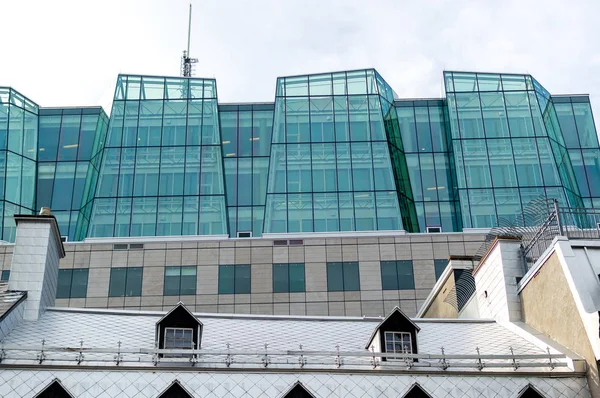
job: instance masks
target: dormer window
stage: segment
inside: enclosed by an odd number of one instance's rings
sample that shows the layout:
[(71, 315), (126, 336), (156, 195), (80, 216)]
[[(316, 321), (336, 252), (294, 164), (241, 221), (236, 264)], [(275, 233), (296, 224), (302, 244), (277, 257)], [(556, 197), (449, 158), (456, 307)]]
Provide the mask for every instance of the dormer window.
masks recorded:
[(385, 352), (389, 353), (408, 354), (413, 353), (412, 346), (412, 338), (410, 333), (406, 332), (386, 331), (385, 334)]
[(369, 351), (390, 354), (396, 354), (398, 355), (382, 356), (380, 360), (385, 361), (391, 359), (404, 359), (407, 354), (418, 354), (417, 339), (417, 334), (420, 328), (396, 306), (392, 311), (375, 329), (372, 334), (366, 347)]
[[(201, 344), (201, 340), (203, 325), (181, 302), (156, 323), (156, 344), (159, 349), (188, 350), (200, 349)], [(171, 353), (159, 355), (162, 357), (186, 357), (186, 353)]]
[[(166, 327), (164, 334), (164, 349), (194, 349), (194, 338), (193, 340), (194, 328), (178, 328)], [(183, 356), (181, 355), (172, 355), (175, 356)]]

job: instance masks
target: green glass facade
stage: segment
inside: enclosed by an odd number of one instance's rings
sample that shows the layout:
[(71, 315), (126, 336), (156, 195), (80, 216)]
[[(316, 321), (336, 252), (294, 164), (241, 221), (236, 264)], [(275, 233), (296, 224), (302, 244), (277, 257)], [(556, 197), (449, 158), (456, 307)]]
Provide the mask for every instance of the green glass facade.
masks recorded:
[(39, 109), (39, 127), (37, 176), (36, 209), (43, 207), (49, 207), (56, 218), (62, 235), (66, 237), (71, 241), (75, 239), (77, 222), (84, 199), (86, 181), (94, 156), (98, 151), (107, 129), (108, 118), (100, 106), (87, 108), (53, 108)]
[[(277, 78), (273, 103), (219, 104), (215, 79), (119, 75), (109, 119), (100, 107), (41, 108), (11, 88), (0, 88), (0, 239), (14, 241), (14, 213), (32, 213), (44, 205), (51, 208), (65, 237), (72, 241), (88, 238), (192, 235), (246, 237), (363, 231), (451, 232), (471, 228), (488, 228), (509, 223), (533, 198), (556, 198), (563, 206), (600, 208), (600, 148), (589, 99), (586, 95), (552, 95), (530, 75), (444, 72), (445, 97), (437, 99), (401, 99), (374, 69)], [(246, 289), (244, 267), (222, 268), (222, 290)], [(278, 290), (302, 290), (286, 282), (293, 265), (279, 264)], [(331, 273), (353, 273), (351, 264), (331, 264)], [(354, 276), (337, 289), (353, 290)], [(172, 270), (172, 277), (183, 281), (184, 270)], [(115, 286), (117, 295), (138, 289)], [(192, 288), (173, 284), (172, 290)], [(400, 273), (397, 263), (389, 270)]]

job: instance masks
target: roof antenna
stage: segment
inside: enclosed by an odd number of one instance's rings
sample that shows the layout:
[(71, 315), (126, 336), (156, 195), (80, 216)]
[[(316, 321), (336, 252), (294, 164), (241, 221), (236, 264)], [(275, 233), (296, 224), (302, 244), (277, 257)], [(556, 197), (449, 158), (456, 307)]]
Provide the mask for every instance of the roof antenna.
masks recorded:
[(197, 63), (199, 59), (190, 57), (190, 43), (191, 33), (192, 11), (192, 4), (190, 0), (189, 9), (188, 36), (187, 49), (183, 51), (181, 71), (183, 77), (192, 77), (193, 71), (193, 64)]

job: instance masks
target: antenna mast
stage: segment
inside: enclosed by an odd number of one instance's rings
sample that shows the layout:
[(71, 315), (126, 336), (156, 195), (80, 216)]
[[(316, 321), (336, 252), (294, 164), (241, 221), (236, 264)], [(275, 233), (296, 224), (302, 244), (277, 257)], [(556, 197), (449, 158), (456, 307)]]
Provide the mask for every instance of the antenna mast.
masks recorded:
[(183, 51), (181, 72), (183, 77), (192, 77), (193, 71), (193, 64), (197, 63), (199, 59), (190, 57), (190, 47), (191, 33), (192, 11), (192, 4), (190, 1), (189, 8), (188, 35), (187, 48), (188, 49)]

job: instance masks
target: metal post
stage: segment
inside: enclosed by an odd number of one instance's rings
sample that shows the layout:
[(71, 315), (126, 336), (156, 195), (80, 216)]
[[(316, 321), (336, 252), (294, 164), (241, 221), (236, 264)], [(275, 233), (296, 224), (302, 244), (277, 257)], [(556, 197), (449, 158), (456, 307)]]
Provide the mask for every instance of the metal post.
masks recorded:
[(564, 234), (562, 224), (561, 222), (559, 208), (557, 199), (554, 199), (553, 201), (554, 207), (554, 211), (558, 228), (559, 230), (559, 234), (560, 236), (564, 236)]

